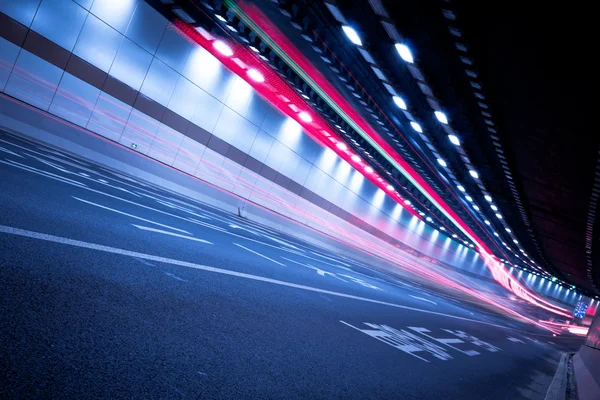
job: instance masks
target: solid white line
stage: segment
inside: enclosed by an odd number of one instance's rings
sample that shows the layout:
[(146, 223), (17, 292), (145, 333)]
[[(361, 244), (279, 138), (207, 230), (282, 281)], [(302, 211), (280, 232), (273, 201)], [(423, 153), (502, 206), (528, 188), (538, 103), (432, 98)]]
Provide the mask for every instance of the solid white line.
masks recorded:
[(421, 297), (410, 295), (409, 296), (411, 297), (415, 299), (416, 299), (427, 302), (431, 303), (435, 305), (436, 305), (438, 304), (432, 301)]
[(142, 230), (154, 232), (164, 234), (189, 240), (203, 243), (208, 244), (213, 244), (213, 243), (205, 240), (189, 236), (187, 236), (179, 234), (172, 232), (165, 231), (158, 229), (132, 224), (135, 227)]
[(274, 263), (278, 264), (284, 267), (286, 267), (286, 265), (270, 258), (259, 253), (253, 250), (236, 243), (232, 243), (235, 245), (246, 250), (259, 256), (273, 262)]
[(382, 301), (308, 286), (230, 270), (183, 261), (107, 246), (36, 232), (0, 225), (0, 233), (3, 233), (31, 238), (88, 249), (164, 263), (186, 267), (209, 272), (232, 276), (293, 288), (345, 298), (412, 311), (439, 316), (491, 326), (503, 329), (522, 331), (514, 328), (458, 316)]
[(190, 232), (153, 221), (131, 214), (108, 207), (86, 200), (74, 196), (70, 196), (77, 200), (94, 206), (114, 212), (123, 215), (136, 219), (149, 223), (159, 226), (191, 235)]

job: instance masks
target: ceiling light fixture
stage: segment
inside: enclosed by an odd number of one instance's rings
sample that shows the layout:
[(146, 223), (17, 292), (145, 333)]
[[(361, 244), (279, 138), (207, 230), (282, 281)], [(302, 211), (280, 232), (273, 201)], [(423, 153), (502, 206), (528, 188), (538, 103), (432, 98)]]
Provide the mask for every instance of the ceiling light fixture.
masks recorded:
[(352, 27), (346, 25), (341, 27), (343, 28), (342, 29), (350, 41), (355, 44), (359, 46), (363, 46), (360, 38), (358, 34)]
[(396, 105), (401, 109), (403, 110), (407, 110), (407, 106), (405, 102), (401, 97), (397, 96), (393, 96), (393, 100)]
[(414, 59), (413, 58), (412, 52), (410, 50), (406, 45), (402, 44), (395, 44), (395, 47), (398, 53), (403, 60), (409, 63), (413, 63)]
[(258, 71), (255, 69), (250, 69), (249, 71), (248, 69), (247, 75), (253, 80), (260, 83), (264, 82), (265, 80), (264, 76)]
[(454, 135), (450, 134), (452, 135), (448, 135), (448, 137), (452, 144), (457, 145), (455, 146), (460, 146), (460, 141), (458, 137)]
[(446, 114), (440, 111), (435, 111), (434, 114), (438, 120), (440, 122), (443, 124), (448, 124), (448, 120)]
[(413, 121), (411, 121), (410, 124), (413, 129), (417, 132), (422, 133), (423, 131), (421, 127), (417, 122)]
[(225, 56), (229, 57), (233, 55), (233, 52), (231, 48), (224, 42), (220, 40), (218, 40), (213, 43), (213, 47), (218, 51)]
[(305, 122), (312, 122), (312, 118), (308, 112), (303, 111), (298, 114), (298, 115), (301, 120)]

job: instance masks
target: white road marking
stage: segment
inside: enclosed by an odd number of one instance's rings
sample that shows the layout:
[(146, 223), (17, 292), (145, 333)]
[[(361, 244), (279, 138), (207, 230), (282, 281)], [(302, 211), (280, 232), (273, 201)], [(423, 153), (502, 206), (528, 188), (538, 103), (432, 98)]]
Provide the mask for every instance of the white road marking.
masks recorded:
[(526, 343), (522, 340), (517, 338), (511, 337), (509, 337), (506, 339), (512, 342), (515, 342)]
[(20, 158), (25, 158), (19, 154), (15, 153), (12, 151), (1, 146), (0, 147), (0, 151), (2, 151), (9, 154), (16, 156)]
[(177, 228), (176, 228), (147, 219), (131, 214), (118, 210), (85, 200), (74, 196), (70, 196), (77, 200), (97, 207), (117, 213), (123, 215), (136, 219), (149, 223), (166, 228), (184, 233), (191, 234), (187, 231)]
[(65, 183), (82, 188), (86, 188), (86, 185), (80, 182), (67, 178), (42, 170), (32, 167), (10, 160), (8, 162), (0, 160), (0, 163), (7, 165), (27, 171), (38, 175)]
[(348, 267), (351, 266), (351, 265), (341, 261), (340, 259), (333, 258), (322, 254), (314, 251), (311, 251), (312, 254), (316, 256), (324, 258), (330, 260)]
[(78, 174), (84, 177), (89, 178), (90, 176), (90, 175), (86, 173), (81, 172)]
[(341, 278), (336, 274), (331, 272), (325, 271), (311, 265), (302, 263), (296, 261), (282, 256), (282, 258), (288, 261), (316, 271), (319, 275), (324, 277), (326, 276), (330, 276), (340, 280), (347, 283), (347, 281)]
[(166, 272), (164, 272), (164, 274), (176, 280), (184, 282), (188, 282), (188, 281), (184, 279), (179, 277), (176, 275), (172, 273)]
[(328, 290), (313, 287), (275, 279), (204, 265), (138, 252), (83, 241), (16, 228), (8, 226), (0, 225), (0, 233), (26, 237), (66, 245), (99, 251), (152, 261), (181, 266), (198, 270), (242, 278), (292, 288), (344, 298), (350, 299), (407, 310), (431, 315), (435, 315), (499, 328), (524, 332), (518, 329), (492, 323), (463, 317), (394, 303)]
[(428, 299), (423, 298), (421, 297), (410, 295), (409, 296), (415, 299), (431, 303), (435, 305), (437, 305), (437, 303), (435, 303), (435, 302)]
[[(183, 238), (189, 240), (203, 243), (208, 244), (213, 244), (213, 243), (206, 240), (201, 239), (190, 236), (187, 236), (179, 234), (172, 232), (162, 230), (149, 227), (141, 226), (142, 225), (131, 224), (135, 227), (142, 230), (159, 233), (176, 237)], [(175, 228), (171, 228), (169, 229), (173, 229)]]
[(98, 179), (98, 182), (103, 183), (107, 183), (109, 182), (103, 179)]
[(246, 250), (272, 262), (282, 266), (285, 267), (286, 267), (286, 265), (270, 258), (264, 255), (253, 250), (236, 243), (232, 243), (235, 245)]

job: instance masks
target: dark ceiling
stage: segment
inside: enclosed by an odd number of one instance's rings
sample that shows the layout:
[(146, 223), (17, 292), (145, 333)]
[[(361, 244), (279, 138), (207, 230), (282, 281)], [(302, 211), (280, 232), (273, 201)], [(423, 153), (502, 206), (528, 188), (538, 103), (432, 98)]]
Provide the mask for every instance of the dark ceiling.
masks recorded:
[[(419, 55), (425, 63), (430, 59), (438, 59), (432, 51), (452, 59), (426, 69), (433, 87), (440, 92), (451, 92), (439, 97), (459, 101), (474, 135), (486, 137), (474, 140), (481, 150), (489, 138), (477, 129), (476, 117), (468, 103), (472, 102), (457, 85), (462, 79), (453, 79), (457, 68), (466, 68), (459, 62), (459, 52), (448, 50), (458, 41), (467, 45), (473, 64), (470, 68), (476, 71), (492, 113), (527, 216), (531, 223), (532, 232), (515, 216), (519, 215), (510, 192), (498, 193), (512, 209), (504, 212), (511, 217), (512, 226), (521, 228), (517, 235), (524, 241), (530, 232), (539, 241), (541, 256), (547, 259), (549, 268), (556, 268), (566, 280), (591, 289), (592, 285), (586, 274), (586, 233), (590, 203), (600, 148), (600, 135), (592, 124), (593, 111), (589, 98), (593, 96), (592, 25), (584, 10), (561, 7), (553, 8), (546, 3), (532, 4), (497, 1), (447, 1), (424, 2), (388, 1), (384, 3), (401, 32), (418, 47)], [(488, 176), (492, 177), (496, 188), (503, 188), (501, 170), (489, 157)], [(449, 34), (448, 26), (458, 27), (464, 35), (459, 40)], [(455, 20), (444, 15), (443, 9), (452, 11)], [(597, 260), (595, 280), (600, 283)], [(599, 237), (596, 228), (595, 241), (597, 246)], [(530, 254), (538, 255), (533, 247)]]

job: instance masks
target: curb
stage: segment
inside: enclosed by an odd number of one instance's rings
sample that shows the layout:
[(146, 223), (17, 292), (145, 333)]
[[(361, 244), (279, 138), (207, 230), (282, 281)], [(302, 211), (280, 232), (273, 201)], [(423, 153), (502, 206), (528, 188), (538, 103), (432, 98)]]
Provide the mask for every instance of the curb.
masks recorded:
[(572, 375), (572, 366), (571, 359), (575, 353), (569, 353), (565, 352), (562, 355), (557, 367), (557, 370), (545, 396), (545, 400), (568, 400), (577, 398), (576, 394), (570, 384), (570, 375)]

